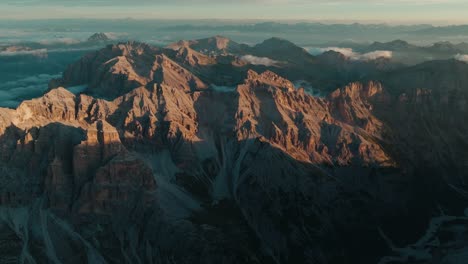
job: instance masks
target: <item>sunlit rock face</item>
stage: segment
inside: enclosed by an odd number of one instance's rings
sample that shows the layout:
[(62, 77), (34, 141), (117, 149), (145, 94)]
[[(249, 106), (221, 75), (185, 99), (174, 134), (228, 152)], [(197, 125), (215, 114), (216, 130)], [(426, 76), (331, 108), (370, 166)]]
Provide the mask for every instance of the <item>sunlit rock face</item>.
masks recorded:
[[(306, 84), (320, 90), (317, 85), (293, 70), (299, 62), (305, 67), (322, 63), (319, 58), (304, 54), (304, 50), (285, 40), (272, 39), (254, 47), (238, 44), (221, 37), (194, 41), (182, 41), (162, 49), (135, 42), (113, 45), (89, 54), (67, 68), (61, 79), (51, 82), (50, 90), (41, 97), (23, 102), (15, 109), (0, 109), (0, 260), (30, 263), (368, 263), (391, 260), (408, 263), (408, 245), (422, 237), (430, 218), (442, 212), (454, 218), (434, 218), (459, 228), (451, 222), (465, 221), (465, 217), (457, 217), (466, 206), (457, 195), (465, 195), (464, 188), (466, 163), (462, 162), (466, 141), (464, 137), (467, 95), (462, 86), (452, 87), (467, 67), (455, 64), (456, 72), (446, 72), (433, 80), (422, 73), (428, 65), (407, 69), (416, 72), (412, 83), (406, 72), (394, 71), (378, 81), (352, 81), (328, 93), (326, 88), (317, 96), (307, 90)], [(281, 64), (258, 66), (238, 59), (245, 54), (270, 57)], [(331, 63), (327, 62), (319, 79), (328, 80)], [(449, 251), (448, 259), (455, 259), (461, 252)], [(452, 89), (444, 90), (433, 83), (448, 84)], [(429, 255), (439, 257), (442, 251), (432, 250)], [(456, 237), (458, 246), (464, 238)]]

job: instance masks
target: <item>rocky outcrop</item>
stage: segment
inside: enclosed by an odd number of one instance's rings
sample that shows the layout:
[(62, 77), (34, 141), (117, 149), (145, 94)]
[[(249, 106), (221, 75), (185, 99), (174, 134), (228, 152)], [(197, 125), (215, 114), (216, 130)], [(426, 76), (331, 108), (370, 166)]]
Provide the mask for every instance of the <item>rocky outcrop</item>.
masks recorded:
[(109, 37), (104, 33), (100, 32), (101, 33), (96, 33), (91, 36), (86, 40), (89, 42), (103, 42), (110, 41)]
[[(76, 202), (85, 185), (108, 167), (117, 168), (121, 163), (123, 167), (135, 165), (144, 171), (141, 161), (135, 158), (131, 158), (126, 149), (121, 143), (119, 132), (102, 118), (112, 113), (110, 103), (93, 99), (84, 95), (77, 97), (62, 87), (51, 91), (40, 98), (23, 102), (16, 111), (8, 111), (9, 124), (3, 133), (1, 142), (4, 150), (4, 156), (1, 161), (13, 168), (12, 175), (20, 175), (28, 181), (34, 181), (22, 186), (32, 190), (26, 191), (27, 198), (19, 195), (13, 195), (19, 203), (39, 197), (42, 193), (47, 196), (50, 207), (65, 212), (69, 212)], [(150, 191), (154, 191), (155, 185), (150, 168), (139, 177), (146, 175), (145, 181), (138, 188), (146, 188)], [(116, 170), (110, 172), (112, 177), (124, 177), (129, 172)], [(12, 194), (7, 194), (11, 203), (15, 203), (12, 199)], [(100, 192), (98, 187), (94, 192)], [(90, 197), (87, 202), (93, 202)]]
[(180, 87), (187, 91), (207, 88), (201, 80), (169, 58), (159, 50), (142, 43), (129, 42), (124, 44), (112, 45), (98, 52), (92, 53), (84, 57), (77, 63), (70, 66), (63, 75), (62, 80), (54, 82), (67, 87), (79, 85), (88, 85), (87, 93), (94, 94), (103, 97), (112, 99), (125, 94), (136, 88), (156, 83), (170, 85), (176, 87)]
[(181, 62), (183, 64), (187, 64), (192, 67), (203, 66), (211, 65), (216, 63), (215, 59), (207, 56), (194, 50), (189, 47), (180, 47), (177, 51), (177, 56), (176, 54), (177, 61)]
[(244, 44), (240, 44), (225, 37), (221, 36), (214, 36), (214, 37), (196, 40), (188, 40), (190, 41), (185, 40), (174, 43), (169, 45), (168, 48), (178, 50), (183, 47), (192, 49), (198, 52), (208, 55), (216, 55), (232, 53), (239, 53), (244, 50), (250, 48)]
[[(250, 71), (245, 85), (238, 86), (239, 98), (239, 107), (236, 117), (238, 124), (236, 130), (240, 139), (262, 136), (281, 148), (287, 153), (300, 160), (316, 163), (323, 163), (344, 165), (357, 162), (363, 164), (392, 165), (391, 159), (377, 142), (382, 129), (382, 122), (372, 115), (368, 99), (383, 89), (372, 84), (367, 87), (351, 85), (335, 92), (331, 96), (330, 101), (313, 97), (305, 94), (303, 90), (295, 90), (292, 83), (270, 72), (266, 72), (260, 75)], [(360, 125), (367, 131), (361, 131), (354, 129)], [(340, 96), (345, 98), (340, 101)]]

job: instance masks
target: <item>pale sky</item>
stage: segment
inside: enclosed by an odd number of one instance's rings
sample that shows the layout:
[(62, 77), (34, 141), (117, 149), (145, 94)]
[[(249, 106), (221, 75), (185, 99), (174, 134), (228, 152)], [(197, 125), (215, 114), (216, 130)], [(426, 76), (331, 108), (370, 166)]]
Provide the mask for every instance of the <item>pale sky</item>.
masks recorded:
[(382, 22), (402, 24), (411, 23), (455, 24), (468, 23), (468, 0), (328, 0), (197, 0), (0, 0), (0, 19), (27, 19), (50, 18), (116, 18), (155, 19), (256, 19), (279, 20), (295, 20), (365, 22)]

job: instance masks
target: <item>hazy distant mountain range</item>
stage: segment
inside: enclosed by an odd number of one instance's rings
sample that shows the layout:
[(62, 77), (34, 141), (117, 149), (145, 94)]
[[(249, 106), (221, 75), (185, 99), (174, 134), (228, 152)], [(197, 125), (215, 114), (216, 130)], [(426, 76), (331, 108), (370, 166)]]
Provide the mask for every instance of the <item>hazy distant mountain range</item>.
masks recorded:
[(426, 44), (441, 41), (447, 41), (457, 42), (468, 41), (467, 25), (449, 26), (433, 26), (428, 24), (412, 25), (364, 24), (340, 24), (304, 22), (270, 22), (254, 21), (190, 20), (182, 21), (160, 20), (140, 20), (126, 19), (106, 20), (88, 19), (84, 20), (76, 19), (61, 20), (48, 20), (20, 21), (8, 20), (2, 20), (0, 24), (0, 42), (12, 40), (10, 36), (14, 36), (13, 40), (22, 39), (29, 40), (47, 38), (75, 38), (82, 39), (96, 32), (111, 32), (121, 36), (127, 36), (127, 39), (138, 40), (147, 42), (166, 41), (165, 44), (189, 37), (194, 39), (206, 37), (222, 33), (224, 35), (242, 42), (253, 44), (273, 36), (285, 38), (301, 45), (315, 45), (330, 42), (336, 43), (340, 41), (367, 42), (379, 41), (386, 42), (398, 39), (402, 39), (412, 42)]

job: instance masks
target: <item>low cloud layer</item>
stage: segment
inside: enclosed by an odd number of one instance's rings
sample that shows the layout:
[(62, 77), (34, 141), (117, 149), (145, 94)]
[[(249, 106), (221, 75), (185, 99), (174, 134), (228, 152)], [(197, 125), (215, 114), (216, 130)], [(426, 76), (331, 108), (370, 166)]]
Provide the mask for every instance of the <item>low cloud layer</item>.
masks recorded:
[(392, 51), (380, 50), (374, 51), (367, 53), (362, 54), (354, 51), (352, 48), (332, 47), (327, 47), (325, 48), (310, 48), (308, 49), (310, 53), (314, 55), (318, 55), (328, 51), (333, 51), (338, 52), (351, 59), (352, 60), (374, 60), (380, 58), (392, 58), (393, 54)]
[(466, 62), (468, 63), (468, 54), (458, 54), (454, 56), (455, 59), (459, 61)]
[(76, 39), (72, 38), (58, 38), (54, 39), (44, 39), (39, 41), (39, 43), (45, 45), (60, 44), (69, 45), (76, 44), (80, 43), (80, 41)]
[(244, 55), (246, 56), (242, 56), (241, 59), (242, 60), (248, 63), (255, 65), (273, 66), (277, 64), (279, 62), (266, 57), (259, 57), (251, 55)]
[(67, 47), (62, 48), (44, 49), (28, 50), (4, 51), (0, 51), (0, 57), (26, 56), (33, 56), (42, 58), (47, 56), (48, 54), (53, 53), (70, 52), (96, 50), (97, 50), (103, 47), (101, 46), (95, 45), (97, 46), (76, 47), (66, 48)]
[(0, 84), (0, 107), (16, 107), (23, 100), (39, 96), (48, 89), (48, 83), (51, 79), (60, 77), (60, 74), (55, 75), (45, 74), (38, 74), (40, 75), (33, 76), (18, 80), (14, 81), (5, 82)]
[(16, 50), (12, 51), (8, 50), (0, 51), (0, 57), (12, 56), (27, 55), (37, 56), (39, 57), (47, 55), (47, 49), (38, 49), (34, 50)]
[(381, 50), (379, 51), (375, 51), (363, 54), (358, 57), (359, 60), (374, 60), (380, 58), (392, 58), (393, 54), (392, 51)]

